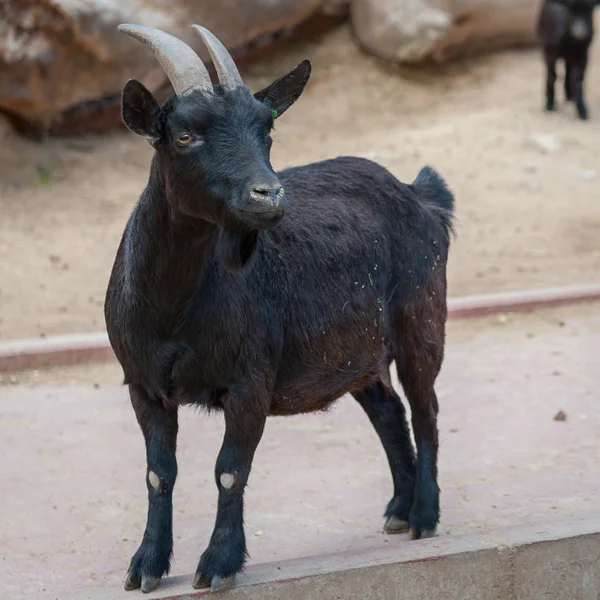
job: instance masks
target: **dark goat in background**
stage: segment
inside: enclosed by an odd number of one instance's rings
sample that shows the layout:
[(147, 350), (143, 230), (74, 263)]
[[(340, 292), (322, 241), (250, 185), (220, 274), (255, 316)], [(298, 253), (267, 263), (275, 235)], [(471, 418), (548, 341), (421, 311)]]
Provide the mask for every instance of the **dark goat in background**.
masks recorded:
[[(143, 84), (131, 79), (123, 89), (123, 118), (129, 129), (147, 138), (155, 150), (148, 182), (128, 222), (119, 247), (107, 291), (105, 314), (110, 341), (121, 364), (147, 448), (148, 517), (143, 540), (131, 562), (124, 587), (150, 591), (168, 571), (172, 552), (172, 496), (177, 472), (176, 451), (179, 406), (189, 404), (224, 412), (225, 435), (215, 466), (218, 506), (214, 532), (198, 566), (193, 586), (219, 588), (242, 568), (247, 554), (243, 523), (243, 494), (268, 415), (288, 415), (323, 410), (349, 391), (365, 410), (382, 442), (392, 473), (394, 492), (386, 510), (385, 529), (390, 533), (410, 530), (413, 538), (434, 535), (439, 519), (437, 400), (433, 386), (443, 361), (446, 315), (446, 269), (454, 198), (439, 175), (425, 167), (411, 186), (400, 182), (381, 166), (360, 158), (342, 157), (275, 173), (269, 161), (273, 120), (283, 114), (301, 94), (311, 72), (308, 60), (255, 95), (245, 87), (230, 55), (206, 29), (194, 26), (211, 53), (221, 84), (213, 86), (203, 63), (185, 43), (161, 31), (129, 24), (119, 29), (151, 47), (173, 84), (175, 94), (161, 107)], [(417, 451), (416, 458), (402, 401), (390, 385), (389, 366), (393, 360), (410, 406)]]
[(546, 90), (546, 110), (551, 111), (555, 109), (555, 100), (556, 64), (559, 59), (563, 59), (566, 67), (564, 85), (566, 101), (575, 101), (578, 115), (582, 119), (588, 119), (588, 112), (584, 99), (584, 80), (588, 59), (588, 50), (593, 38), (594, 31), (593, 20), (593, 10), (600, 0), (544, 0), (539, 16), (537, 28), (538, 39), (543, 51), (547, 69)]

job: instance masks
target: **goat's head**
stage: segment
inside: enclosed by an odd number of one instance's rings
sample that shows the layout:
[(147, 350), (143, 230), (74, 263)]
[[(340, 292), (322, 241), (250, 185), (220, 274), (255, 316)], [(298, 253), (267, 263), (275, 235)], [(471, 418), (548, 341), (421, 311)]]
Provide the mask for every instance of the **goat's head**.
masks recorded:
[(159, 30), (138, 25), (120, 25), (119, 30), (139, 40), (152, 50), (172, 83), (175, 94), (160, 107), (151, 92), (135, 79), (129, 80), (125, 86), (122, 98), (122, 117), (128, 128), (137, 134), (144, 135), (157, 152), (159, 164), (166, 184), (168, 199), (178, 213), (185, 217), (206, 220), (221, 226), (241, 225), (255, 230), (270, 229), (282, 219), (286, 203), (285, 193), (270, 163), (271, 131), (274, 119), (282, 115), (302, 93), (310, 75), (310, 62), (305, 60), (294, 69), (264, 89), (254, 94), (245, 86), (231, 56), (217, 38), (204, 28), (194, 24), (193, 29), (198, 33), (209, 51), (219, 79), (219, 85), (213, 86), (207, 69), (196, 53), (180, 39)]

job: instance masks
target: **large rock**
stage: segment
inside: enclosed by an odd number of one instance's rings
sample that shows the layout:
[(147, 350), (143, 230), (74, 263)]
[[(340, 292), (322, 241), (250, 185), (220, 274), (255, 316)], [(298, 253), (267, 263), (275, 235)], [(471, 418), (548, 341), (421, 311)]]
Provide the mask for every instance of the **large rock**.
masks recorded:
[(453, 12), (453, 23), (448, 32), (447, 36), (433, 45), (428, 58), (438, 63), (465, 56), (511, 48), (523, 48), (537, 46), (536, 25), (540, 4), (539, 0), (457, 0)]
[(189, 27), (194, 22), (210, 28), (230, 49), (259, 44), (292, 28), (326, 5), (328, 9), (340, 3), (321, 0), (1, 0), (0, 5), (0, 109), (11, 117), (12, 122), (24, 130), (45, 131), (68, 129), (78, 111), (84, 113), (84, 122), (79, 122), (79, 128), (88, 131), (108, 129), (118, 118), (117, 102), (120, 89), (128, 77), (135, 76), (155, 90), (165, 85), (166, 77), (150, 52), (141, 44), (118, 32), (116, 28), (119, 23), (132, 22), (157, 27), (179, 36), (191, 45), (208, 61), (208, 54), (198, 38)]
[(353, 0), (351, 7), (352, 23), (358, 39), (367, 50), (381, 58), (396, 62), (412, 62), (420, 60), (430, 51), (433, 44), (447, 35), (452, 19), (447, 7), (434, 5), (425, 0)]
[(353, 27), (360, 42), (368, 51), (382, 58), (400, 63), (443, 62), (458, 57), (511, 47), (531, 46), (535, 44), (535, 25), (539, 4), (537, 0), (353, 0), (351, 6)]

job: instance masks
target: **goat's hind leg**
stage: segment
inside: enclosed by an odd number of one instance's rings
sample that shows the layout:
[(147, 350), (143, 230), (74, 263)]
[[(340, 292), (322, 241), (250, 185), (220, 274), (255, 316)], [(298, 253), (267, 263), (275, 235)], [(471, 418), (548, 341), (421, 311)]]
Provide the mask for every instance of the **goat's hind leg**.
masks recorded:
[(440, 513), (439, 502), (439, 489), (437, 481), (438, 433), (437, 423), (438, 403), (434, 388), (434, 384), (441, 367), (443, 359), (445, 332), (445, 310), (438, 306), (438, 310), (428, 310), (417, 318), (406, 321), (399, 331), (398, 345), (401, 349), (397, 362), (398, 375), (411, 408), (413, 429), (417, 452), (415, 495), (409, 518), (410, 531), (413, 539), (434, 536), (439, 520)]
[(146, 481), (148, 492), (148, 506), (147, 523), (142, 542), (131, 561), (125, 583), (125, 589), (130, 590), (140, 587), (144, 593), (156, 588), (162, 576), (168, 573), (173, 545), (172, 522), (172, 495), (177, 473), (176, 452), (176, 442), (178, 430), (177, 408), (167, 411), (161, 402), (152, 400), (139, 386), (130, 386), (131, 401), (146, 442), (147, 466)]
[(384, 527), (385, 533), (401, 533), (409, 530), (409, 514), (413, 502), (415, 479), (415, 454), (406, 417), (406, 411), (399, 396), (392, 390), (387, 390), (380, 381), (376, 385), (352, 394), (367, 414), (380, 439), (387, 457), (392, 476), (394, 488), (394, 494), (385, 511), (386, 521)]

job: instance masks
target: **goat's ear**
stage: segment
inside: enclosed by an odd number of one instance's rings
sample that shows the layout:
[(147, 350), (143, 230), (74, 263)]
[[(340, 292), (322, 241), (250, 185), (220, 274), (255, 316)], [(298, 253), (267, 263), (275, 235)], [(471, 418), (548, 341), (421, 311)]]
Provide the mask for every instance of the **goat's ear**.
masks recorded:
[(272, 109), (274, 118), (281, 116), (301, 95), (310, 76), (311, 72), (311, 65), (310, 61), (305, 59), (299, 65), (264, 89), (254, 94), (254, 97), (260, 101), (265, 103)]
[(122, 118), (126, 126), (133, 132), (139, 135), (145, 136), (152, 145), (160, 140), (163, 134), (163, 123), (162, 112), (159, 105), (154, 96), (142, 83), (134, 79), (129, 79), (123, 89), (122, 100)]

